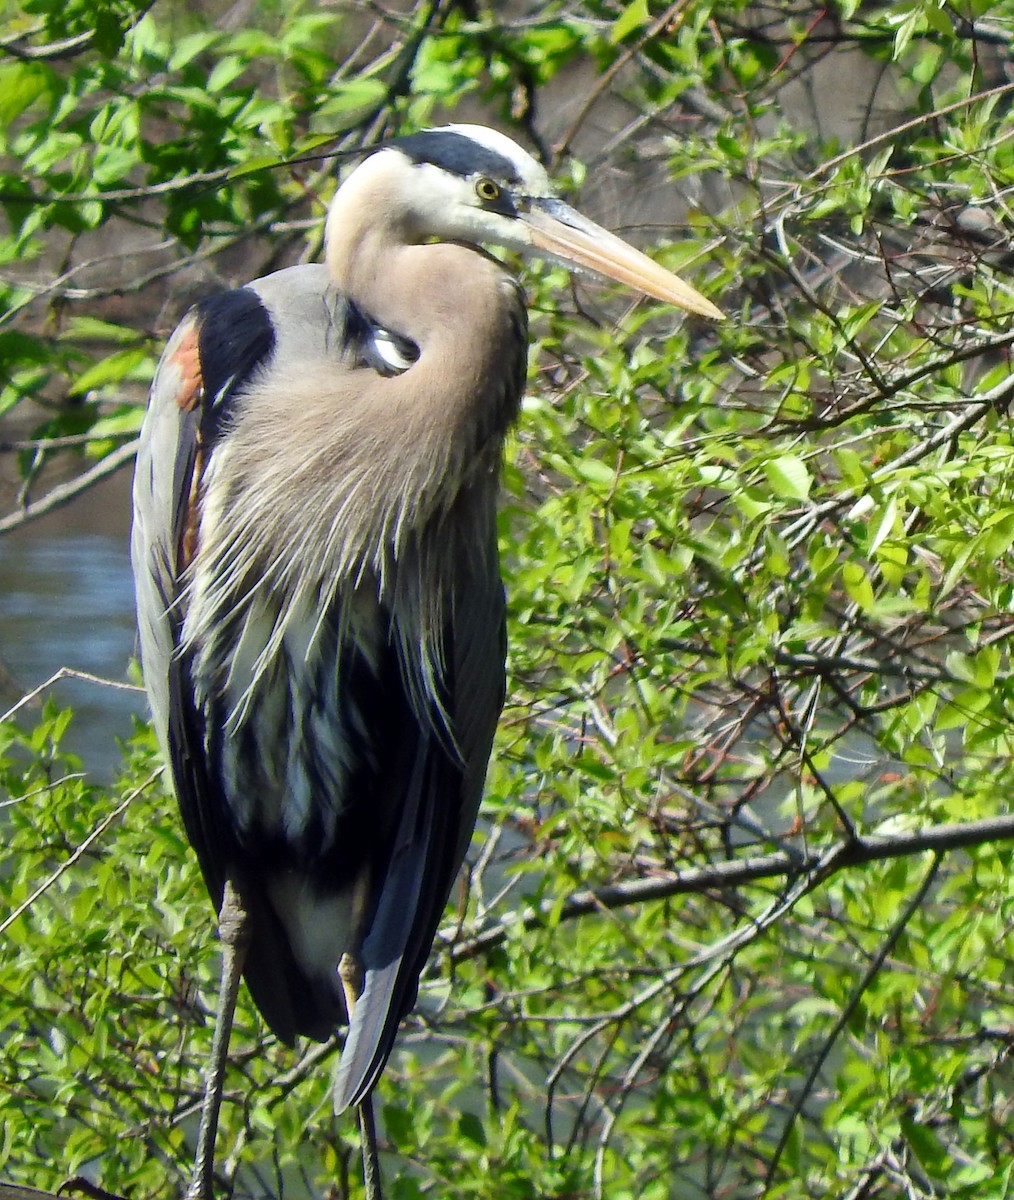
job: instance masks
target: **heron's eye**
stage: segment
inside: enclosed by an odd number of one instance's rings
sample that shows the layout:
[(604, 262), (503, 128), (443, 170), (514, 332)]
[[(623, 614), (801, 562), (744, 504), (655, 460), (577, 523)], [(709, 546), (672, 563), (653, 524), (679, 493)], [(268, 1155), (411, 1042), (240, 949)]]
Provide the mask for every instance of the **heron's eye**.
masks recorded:
[(501, 193), (501, 188), (495, 181), (487, 177), (481, 177), (476, 180), (475, 187), (476, 194), (481, 201), (485, 203), (491, 203), (500, 199)]

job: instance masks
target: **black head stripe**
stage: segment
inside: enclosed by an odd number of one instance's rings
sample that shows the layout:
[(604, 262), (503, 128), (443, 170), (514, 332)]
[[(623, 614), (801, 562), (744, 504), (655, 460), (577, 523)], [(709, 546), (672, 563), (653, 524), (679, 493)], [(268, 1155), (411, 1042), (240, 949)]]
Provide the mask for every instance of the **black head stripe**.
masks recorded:
[(452, 130), (435, 130), (422, 132), (397, 139), (390, 144), (404, 153), (416, 163), (429, 163), (465, 178), (475, 175), (486, 175), (500, 182), (515, 185), (522, 183), (522, 179), (514, 162), (476, 139)]

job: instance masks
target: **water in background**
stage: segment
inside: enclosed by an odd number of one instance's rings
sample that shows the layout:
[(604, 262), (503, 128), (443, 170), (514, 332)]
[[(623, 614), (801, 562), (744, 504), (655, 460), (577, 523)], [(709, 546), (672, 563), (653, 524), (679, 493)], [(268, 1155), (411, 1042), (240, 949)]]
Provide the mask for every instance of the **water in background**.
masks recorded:
[[(129, 469), (73, 504), (0, 539), (0, 711), (4, 711), (63, 666), (124, 682), (135, 647), (133, 591), (129, 562)], [(49, 691), (57, 703), (76, 712), (63, 744), (81, 757), (86, 772), (107, 783), (113, 776), (121, 754), (116, 740), (130, 735), (133, 715), (147, 711), (142, 694), (75, 680), (62, 680)], [(29, 729), (41, 709), (38, 701), (19, 714), (20, 725)]]

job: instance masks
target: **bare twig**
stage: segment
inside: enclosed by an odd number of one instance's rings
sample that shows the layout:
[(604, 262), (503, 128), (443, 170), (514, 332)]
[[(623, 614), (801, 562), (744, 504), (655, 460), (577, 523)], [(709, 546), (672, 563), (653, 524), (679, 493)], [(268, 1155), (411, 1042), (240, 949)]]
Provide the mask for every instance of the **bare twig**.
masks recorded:
[(937, 851), (921, 883), (892, 927), (844, 1005), (832, 1029), (824, 1039), (790, 1111), (766, 1171), (764, 1188), (765, 1192), (772, 1186), (777, 1168), (789, 1139), (795, 1122), (832, 1048), (850, 1020), (863, 995), (879, 972), (909, 922), (921, 906), (937, 874), (942, 855)]
[(45, 691), (55, 684), (66, 679), (82, 681), (117, 690), (129, 691), (143, 695), (144, 689), (140, 686), (120, 680), (111, 679), (75, 669), (63, 667), (59, 669), (44, 681), (23, 696), (10, 708), (0, 716), (0, 724), (12, 719), (24, 708), (30, 705)]
[(21, 904), (16, 907), (0, 925), (0, 935), (4, 934), (57, 880), (79, 861), (94, 842), (124, 813), (134, 800), (146, 791), (161, 773), (161, 768), (153, 772), (137, 787), (133, 789), (115, 809), (110, 812), (74, 850), (72, 854), (53, 871)]
[(39, 500), (29, 504), (19, 510), (0, 519), (0, 534), (16, 529), (39, 517), (43, 516), (70, 502), (91, 486), (114, 473), (134, 458), (139, 441), (135, 439), (111, 452), (88, 470), (68, 482), (55, 486)]
[(561, 907), (551, 898), (541, 904), (536, 912), (523, 917), (516, 913), (505, 914), (495, 925), (469, 938), (446, 947), (453, 962), (476, 957), (505, 942), (509, 930), (519, 925), (526, 930), (540, 928), (551, 914), (558, 914), (559, 920), (571, 920), (600, 911), (686, 894), (737, 887), (776, 877), (818, 876), (820, 882), (845, 868), (933, 851), (939, 854), (978, 845), (1014, 839), (1014, 815), (976, 821), (938, 825), (907, 833), (892, 834), (888, 836), (862, 835), (842, 840), (829, 848), (796, 854), (785, 851), (730, 860), (657, 877), (634, 880), (597, 889), (575, 892)]

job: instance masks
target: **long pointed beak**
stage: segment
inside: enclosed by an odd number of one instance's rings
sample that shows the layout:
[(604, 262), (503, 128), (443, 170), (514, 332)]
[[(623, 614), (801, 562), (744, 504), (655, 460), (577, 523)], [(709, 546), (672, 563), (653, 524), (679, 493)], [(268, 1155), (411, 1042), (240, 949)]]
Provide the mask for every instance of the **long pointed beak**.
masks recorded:
[(725, 314), (714, 304), (677, 276), (561, 201), (551, 198), (537, 198), (529, 210), (518, 215), (530, 228), (532, 245), (566, 265), (575, 265), (624, 284), (652, 297), (713, 320), (725, 320)]

